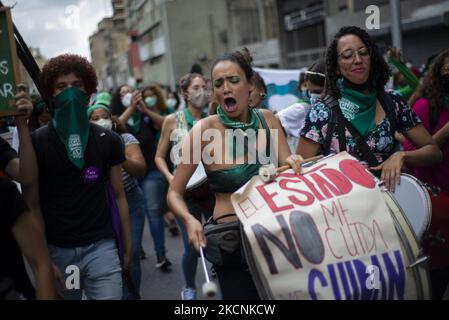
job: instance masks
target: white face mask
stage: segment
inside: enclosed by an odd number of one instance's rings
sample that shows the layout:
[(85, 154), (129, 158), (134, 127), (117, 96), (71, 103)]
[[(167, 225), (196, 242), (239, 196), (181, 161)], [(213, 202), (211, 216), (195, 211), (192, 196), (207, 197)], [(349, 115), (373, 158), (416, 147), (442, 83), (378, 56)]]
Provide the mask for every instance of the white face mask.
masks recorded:
[(173, 98), (168, 98), (170, 99), (167, 99), (166, 103), (168, 107), (174, 109), (176, 107), (177, 101), (177, 100)]
[(132, 94), (130, 93), (125, 94), (122, 98), (121, 101), (124, 107), (129, 107), (131, 103), (132, 98)]
[(206, 105), (209, 101), (209, 95), (207, 91), (203, 89), (200, 89), (196, 91), (191, 95), (190, 96), (190, 101), (192, 105), (196, 108), (202, 108), (206, 106)]
[(111, 130), (112, 128), (112, 120), (110, 119), (106, 119), (102, 118), (100, 119), (94, 122), (94, 123), (108, 130)]

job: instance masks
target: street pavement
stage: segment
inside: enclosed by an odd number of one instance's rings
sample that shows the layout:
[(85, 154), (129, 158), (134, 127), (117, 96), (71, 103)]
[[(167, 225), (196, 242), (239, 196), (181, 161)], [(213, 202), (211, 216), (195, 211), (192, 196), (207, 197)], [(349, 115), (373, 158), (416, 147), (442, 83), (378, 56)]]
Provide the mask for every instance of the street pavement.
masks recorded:
[[(142, 275), (141, 286), (141, 296), (143, 300), (181, 300), (181, 291), (184, 285), (184, 279), (181, 265), (183, 250), (183, 243), (181, 235), (174, 237), (165, 228), (165, 239), (166, 243), (167, 257), (172, 263), (171, 272), (165, 272), (160, 270), (155, 267), (156, 261), (156, 257), (153, 246), (153, 241), (149, 232), (148, 224), (146, 220), (142, 244), (146, 255), (146, 259), (141, 260)], [(205, 281), (205, 277), (202, 268), (201, 258), (199, 258), (196, 276), (197, 296), (198, 299), (205, 299), (202, 294), (202, 287)], [(216, 278), (212, 278), (210, 274), (210, 264), (208, 263), (208, 270), (211, 281), (216, 282), (219, 291), (218, 282)], [(221, 299), (220, 293), (214, 300)]]

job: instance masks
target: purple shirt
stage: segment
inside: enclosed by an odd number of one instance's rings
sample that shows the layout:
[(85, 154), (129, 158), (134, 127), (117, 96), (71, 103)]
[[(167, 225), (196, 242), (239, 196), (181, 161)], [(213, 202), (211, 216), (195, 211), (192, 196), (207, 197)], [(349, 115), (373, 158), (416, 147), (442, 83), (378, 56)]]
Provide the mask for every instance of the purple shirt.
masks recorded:
[[(423, 181), (441, 188), (447, 192), (449, 192), (449, 140), (442, 145), (441, 149), (443, 156), (443, 160), (440, 164), (431, 167), (414, 169), (413, 174), (414, 176)], [(443, 127), (449, 120), (449, 111), (444, 107), (441, 113), (434, 129), (430, 132), (430, 125), (429, 102), (426, 98), (421, 98), (413, 105), (413, 109), (418, 116), (422, 121), (423, 126), (429, 131), (432, 136)], [(414, 150), (415, 148), (407, 139), (404, 143), (404, 150)]]

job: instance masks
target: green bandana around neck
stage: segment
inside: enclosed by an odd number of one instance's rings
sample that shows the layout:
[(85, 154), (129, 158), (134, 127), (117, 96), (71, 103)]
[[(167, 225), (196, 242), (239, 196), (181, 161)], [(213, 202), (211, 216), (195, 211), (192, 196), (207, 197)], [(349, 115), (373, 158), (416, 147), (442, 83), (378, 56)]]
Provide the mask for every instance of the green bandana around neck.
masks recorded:
[(131, 128), (134, 134), (137, 134), (140, 130), (142, 119), (142, 113), (139, 111), (137, 111), (131, 115), (128, 120), (128, 123), (127, 123)]
[[(250, 120), (248, 123), (236, 121), (229, 117), (223, 110), (220, 105), (217, 108), (217, 114), (220, 120), (225, 126), (226, 128), (233, 129), (233, 134), (226, 133), (228, 137), (228, 142), (230, 147), (231, 157), (234, 159), (240, 157), (248, 152), (248, 143), (251, 136), (247, 132), (247, 130), (252, 129), (252, 131), (257, 137), (260, 122), (259, 118), (254, 108), (250, 107), (248, 109)], [(236, 134), (242, 134), (244, 143), (243, 148), (238, 148), (237, 143), (237, 138)]]
[[(195, 124), (196, 124), (197, 120), (193, 118), (192, 114), (191, 113), (188, 109), (189, 108), (184, 108), (183, 111), (187, 124), (189, 132)], [(208, 114), (207, 112), (203, 110), (201, 114), (201, 119), (205, 118), (209, 115)]]
[(343, 114), (360, 134), (361, 136), (365, 136), (374, 130), (376, 126), (375, 122), (376, 106), (376, 90), (370, 90), (367, 95), (356, 90), (350, 89), (343, 85), (342, 79), (337, 82), (341, 93), (341, 97), (339, 100), (339, 104)]
[(88, 140), (90, 124), (87, 116), (86, 109), (89, 101), (86, 93), (76, 88), (70, 87), (57, 94), (54, 101), (55, 105), (53, 123), (59, 138), (64, 145), (69, 159), (74, 165), (80, 169), (84, 168), (84, 154)]

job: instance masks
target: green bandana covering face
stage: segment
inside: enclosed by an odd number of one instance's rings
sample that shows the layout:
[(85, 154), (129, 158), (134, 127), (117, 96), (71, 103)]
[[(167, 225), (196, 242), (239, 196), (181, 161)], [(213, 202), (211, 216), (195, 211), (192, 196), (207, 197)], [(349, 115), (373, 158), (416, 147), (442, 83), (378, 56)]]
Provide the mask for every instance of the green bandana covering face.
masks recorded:
[[(191, 130), (194, 125), (196, 124), (197, 120), (193, 118), (193, 117), (188, 108), (184, 108), (183, 111), (187, 123), (188, 129), (189, 130)], [(201, 115), (201, 119), (206, 118), (208, 115), (208, 113), (204, 111), (203, 111)]]
[[(219, 105), (217, 108), (217, 114), (221, 122), (228, 128), (233, 129), (234, 134), (228, 134), (228, 141), (233, 159), (234, 159), (246, 154), (248, 151), (248, 142), (251, 138), (249, 134), (245, 133), (249, 129), (253, 129), (252, 133), (255, 133), (257, 137), (259, 126), (259, 118), (255, 112), (254, 108), (250, 107), (248, 109), (250, 120), (248, 123), (236, 121), (226, 115), (226, 114)], [(244, 134), (244, 144), (243, 148), (237, 148), (237, 140), (236, 133)], [(241, 129), (237, 131), (237, 129)]]
[(371, 89), (367, 95), (366, 95), (361, 92), (351, 89), (350, 89), (343, 85), (341, 78), (337, 83), (341, 93), (341, 97), (339, 100), (339, 104), (343, 114), (363, 137), (365, 136), (375, 129), (376, 125), (375, 123), (376, 105), (376, 91)]
[(64, 143), (69, 160), (81, 170), (84, 166), (84, 154), (88, 139), (90, 126), (86, 111), (87, 106), (89, 101), (86, 93), (76, 88), (71, 87), (64, 90), (55, 97), (55, 107), (53, 120), (53, 124), (60, 139)]

